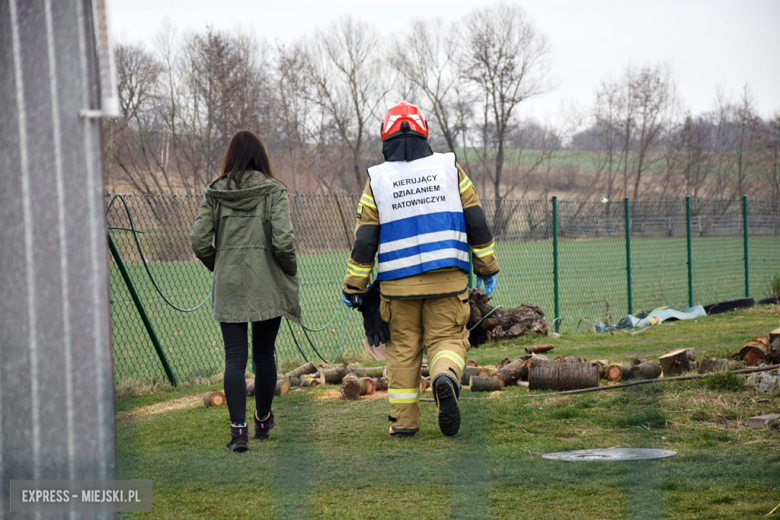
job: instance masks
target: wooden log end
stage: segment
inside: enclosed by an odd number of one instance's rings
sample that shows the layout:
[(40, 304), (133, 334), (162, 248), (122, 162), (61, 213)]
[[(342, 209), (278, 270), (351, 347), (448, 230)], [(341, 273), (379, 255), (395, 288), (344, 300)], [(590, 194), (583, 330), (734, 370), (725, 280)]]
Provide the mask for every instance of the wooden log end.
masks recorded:
[(289, 393), (291, 389), (291, 385), (289, 380), (285, 379), (279, 379), (276, 384), (275, 393), (276, 396), (285, 396)]
[(471, 391), (494, 391), (501, 390), (504, 386), (503, 382), (500, 378), (490, 377), (473, 376), (470, 378), (469, 385)]
[(204, 405), (207, 407), (212, 407), (221, 406), (226, 403), (226, 398), (224, 393), (220, 391), (210, 391), (205, 394), (204, 399)]

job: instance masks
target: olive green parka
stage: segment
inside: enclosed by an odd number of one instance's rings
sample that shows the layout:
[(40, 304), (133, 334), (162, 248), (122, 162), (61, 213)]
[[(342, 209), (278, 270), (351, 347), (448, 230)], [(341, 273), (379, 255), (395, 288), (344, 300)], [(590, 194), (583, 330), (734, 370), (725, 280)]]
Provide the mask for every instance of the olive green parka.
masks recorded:
[(246, 171), (239, 190), (232, 184), (229, 190), (225, 179), (217, 181), (207, 189), (190, 234), (192, 248), (195, 254), (209, 270), (213, 271), (213, 318), (219, 322), (234, 323), (261, 321), (281, 316), (301, 324), (301, 311), (296, 257), (287, 190), (283, 184), (256, 171)]

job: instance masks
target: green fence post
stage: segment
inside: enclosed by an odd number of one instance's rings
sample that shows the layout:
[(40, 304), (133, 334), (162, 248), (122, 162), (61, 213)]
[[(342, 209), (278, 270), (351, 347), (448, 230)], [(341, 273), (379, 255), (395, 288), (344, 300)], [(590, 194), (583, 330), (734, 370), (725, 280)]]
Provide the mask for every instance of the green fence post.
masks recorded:
[(559, 269), (558, 233), (558, 205), (557, 196), (553, 196), (552, 199), (553, 236), (553, 252), (554, 296), (554, 312), (555, 316), (554, 327), (555, 332), (559, 332), (560, 328), (560, 314)]
[(631, 229), (630, 206), (630, 201), (628, 197), (624, 198), (625, 218), (626, 251), (627, 285), (628, 314), (633, 314), (632, 276), (631, 255)]
[(692, 257), (692, 238), (691, 215), (691, 200), (690, 196), (686, 196), (686, 222), (687, 244), (687, 260), (688, 282), (688, 303), (689, 307), (693, 307), (694, 303), (693, 292), (693, 280)]
[(743, 196), (742, 201), (743, 225), (744, 258), (745, 295), (746, 299), (750, 297), (749, 280), (749, 252), (748, 217), (748, 201), (747, 196)]
[(172, 386), (177, 386), (177, 381), (170, 365), (162, 349), (161, 345), (140, 299), (135, 287), (110, 234), (108, 234), (108, 240), (110, 252), (114, 258), (118, 268), (150, 338), (157, 354), (162, 364), (164, 370)]

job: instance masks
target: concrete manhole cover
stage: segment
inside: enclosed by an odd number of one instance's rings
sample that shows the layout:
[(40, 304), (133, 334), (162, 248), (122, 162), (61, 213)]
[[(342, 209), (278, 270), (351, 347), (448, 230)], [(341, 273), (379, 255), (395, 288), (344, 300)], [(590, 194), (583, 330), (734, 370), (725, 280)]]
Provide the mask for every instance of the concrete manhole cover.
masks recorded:
[(544, 454), (543, 458), (549, 460), (580, 461), (593, 461), (597, 460), (612, 461), (643, 460), (648, 460), (665, 458), (677, 455), (675, 451), (656, 449), (628, 448), (612, 448), (610, 449), (594, 449), (559, 452)]

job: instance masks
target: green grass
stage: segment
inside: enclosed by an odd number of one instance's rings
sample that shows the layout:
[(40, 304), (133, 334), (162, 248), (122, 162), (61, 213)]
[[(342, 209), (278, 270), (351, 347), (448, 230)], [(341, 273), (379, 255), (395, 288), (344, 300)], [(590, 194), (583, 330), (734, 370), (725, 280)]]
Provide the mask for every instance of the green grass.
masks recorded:
[[(562, 330), (569, 332), (591, 326), (588, 321), (616, 322), (627, 313), (626, 250), (623, 239), (560, 240), (560, 285)], [(210, 302), (194, 313), (184, 314), (169, 308), (156, 293), (140, 263), (127, 261), (128, 268), (175, 373), (183, 381), (210, 377), (221, 370), (223, 349), (219, 328), (212, 318)], [(685, 238), (635, 238), (632, 242), (632, 266), (634, 311), (649, 310), (664, 305), (679, 308), (688, 307), (688, 276)], [(554, 317), (552, 251), (552, 240), (521, 242), (499, 241), (497, 249), (501, 271), (493, 302), (509, 308), (530, 302), (541, 306), (551, 323)], [(112, 264), (112, 321), (116, 378), (126, 387), (138, 386), (139, 382), (165, 384), (165, 375), (141, 321), (116, 268)], [(743, 244), (740, 237), (705, 238), (693, 240), (693, 258), (694, 304), (706, 304), (744, 296)], [(345, 249), (301, 254), (299, 270), (304, 317), (310, 326), (321, 326), (342, 309), (339, 294), (349, 252)], [(193, 307), (208, 296), (212, 275), (198, 262), (172, 262), (152, 262), (151, 269), (163, 292), (179, 306)], [(750, 238), (751, 295), (768, 296), (768, 282), (776, 270), (777, 259), (780, 255), (780, 242), (775, 238)], [(342, 322), (341, 314), (331, 327), (310, 335), (317, 348), (328, 361), (334, 358), (341, 340)], [(362, 352), (362, 321), (358, 312), (347, 314), (344, 352), (348, 357)], [(279, 361), (292, 366), (303, 361), (287, 326), (284, 322), (277, 345)], [(115, 238), (120, 251), (133, 251), (130, 237), (123, 234)], [(314, 355), (298, 329), (297, 338), (306, 359)]]
[[(436, 429), (434, 404), (422, 403), (422, 431), (412, 439), (391, 439), (386, 435), (388, 406), (384, 399), (349, 401), (321, 399), (336, 387), (295, 391), (274, 403), (277, 425), (269, 442), (251, 441), (251, 451), (241, 456), (223, 451), (228, 422), (226, 409), (196, 407), (118, 422), (118, 478), (154, 480), (154, 512), (136, 515), (142, 518), (642, 518), (747, 518), (767, 514), (780, 500), (780, 437), (776, 430), (747, 430), (744, 423), (749, 416), (778, 410), (779, 396), (756, 394), (717, 375), (706, 379), (571, 396), (529, 397), (526, 390), (516, 386), (494, 394), (463, 394), (463, 428), (457, 438), (444, 438)], [(780, 309), (776, 306), (658, 326), (640, 335), (580, 334), (553, 340), (556, 354), (625, 361), (635, 357), (655, 357), (669, 348), (694, 347), (698, 354), (721, 355), (736, 351), (746, 339), (778, 326)], [(678, 456), (660, 461), (624, 463), (566, 463), (541, 460), (543, 452), (605, 447), (641, 447), (677, 450)], [(126, 412), (148, 404), (200, 393), (219, 384), (215, 383), (117, 399), (117, 409)], [(532, 338), (514, 342), (489, 345), (470, 351), (469, 356), (486, 365), (520, 354), (523, 346), (539, 340)]]

